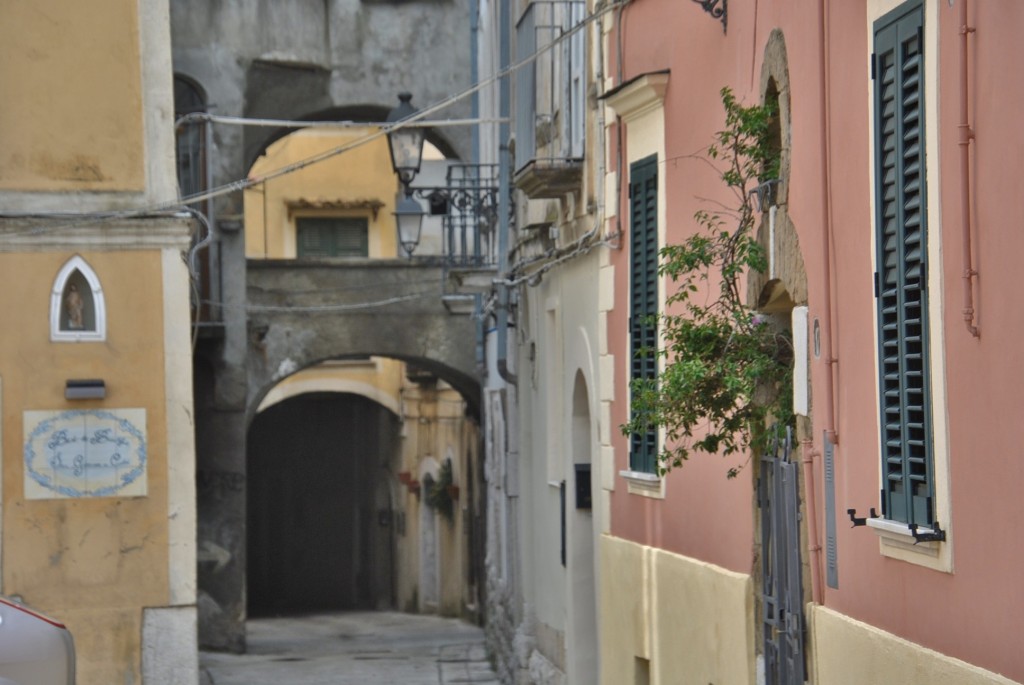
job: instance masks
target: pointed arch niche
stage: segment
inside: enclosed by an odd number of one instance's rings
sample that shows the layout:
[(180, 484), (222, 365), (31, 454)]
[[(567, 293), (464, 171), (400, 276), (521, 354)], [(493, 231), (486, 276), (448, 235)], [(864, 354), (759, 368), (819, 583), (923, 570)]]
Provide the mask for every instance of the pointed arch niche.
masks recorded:
[(50, 339), (55, 342), (102, 341), (106, 339), (106, 314), (104, 297), (99, 280), (94, 271), (81, 256), (76, 255), (67, 261), (58, 273), (51, 292), (50, 309)]

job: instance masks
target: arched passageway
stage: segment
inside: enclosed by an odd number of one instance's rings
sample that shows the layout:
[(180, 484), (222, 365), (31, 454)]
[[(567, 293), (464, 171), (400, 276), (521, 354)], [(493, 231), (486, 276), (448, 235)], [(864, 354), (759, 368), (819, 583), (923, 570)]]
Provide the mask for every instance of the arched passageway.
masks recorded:
[(398, 417), (379, 404), (359, 395), (344, 393), (306, 393), (278, 403), (259, 413), (251, 424), (248, 437), (247, 576), (248, 613), (252, 617), (336, 610), (390, 608), (394, 606), (393, 511), (389, 486), (400, 458), (400, 429)]

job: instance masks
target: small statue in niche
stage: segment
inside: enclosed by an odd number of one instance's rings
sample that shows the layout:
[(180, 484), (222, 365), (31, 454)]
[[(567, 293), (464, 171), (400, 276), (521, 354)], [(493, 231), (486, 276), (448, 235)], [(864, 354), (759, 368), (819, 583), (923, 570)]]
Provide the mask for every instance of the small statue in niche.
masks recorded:
[(77, 285), (73, 283), (69, 285), (68, 292), (65, 298), (65, 304), (68, 320), (68, 328), (74, 330), (80, 330), (84, 328), (84, 320), (83, 316), (84, 308), (84, 302), (78, 291)]

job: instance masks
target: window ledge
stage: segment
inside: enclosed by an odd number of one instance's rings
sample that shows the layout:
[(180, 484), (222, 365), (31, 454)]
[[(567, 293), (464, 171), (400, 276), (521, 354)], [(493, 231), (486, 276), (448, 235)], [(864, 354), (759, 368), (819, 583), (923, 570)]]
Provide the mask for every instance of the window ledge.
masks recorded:
[[(938, 558), (941, 543), (933, 542), (920, 543), (915, 541), (908, 525), (899, 521), (893, 521), (883, 518), (867, 518), (867, 527), (871, 528), (877, 535), (885, 553), (887, 547), (897, 551), (929, 557)], [(918, 527), (918, 533), (934, 532), (931, 528)], [(898, 556), (903, 559), (902, 554), (886, 556)]]
[(629, 493), (656, 499), (664, 499), (665, 495), (664, 490), (664, 479), (654, 473), (633, 471), (631, 470), (623, 470), (618, 474), (625, 479), (627, 483), (627, 492)]

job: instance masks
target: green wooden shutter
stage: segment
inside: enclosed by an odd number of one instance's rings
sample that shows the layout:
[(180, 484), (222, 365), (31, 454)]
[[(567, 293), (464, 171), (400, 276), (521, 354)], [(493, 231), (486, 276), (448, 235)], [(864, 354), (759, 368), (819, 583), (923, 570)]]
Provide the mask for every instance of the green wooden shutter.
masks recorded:
[[(657, 375), (657, 359), (654, 353), (657, 343), (657, 327), (648, 319), (658, 312), (657, 270), (658, 265), (657, 207), (658, 197), (657, 157), (651, 156), (630, 165), (630, 232), (631, 264), (630, 297), (631, 378), (654, 379)], [(652, 429), (631, 435), (630, 468), (635, 471), (652, 473), (656, 471), (657, 443), (657, 431)]]
[(297, 257), (368, 257), (368, 223), (365, 218), (353, 217), (302, 217), (297, 219)]
[(928, 351), (928, 313), (926, 281), (927, 237), (923, 79), (923, 3), (916, 1), (901, 6), (875, 23), (875, 51), (874, 62), (876, 189), (876, 288), (879, 346), (883, 509), (887, 518), (927, 526), (933, 524), (933, 488)]

